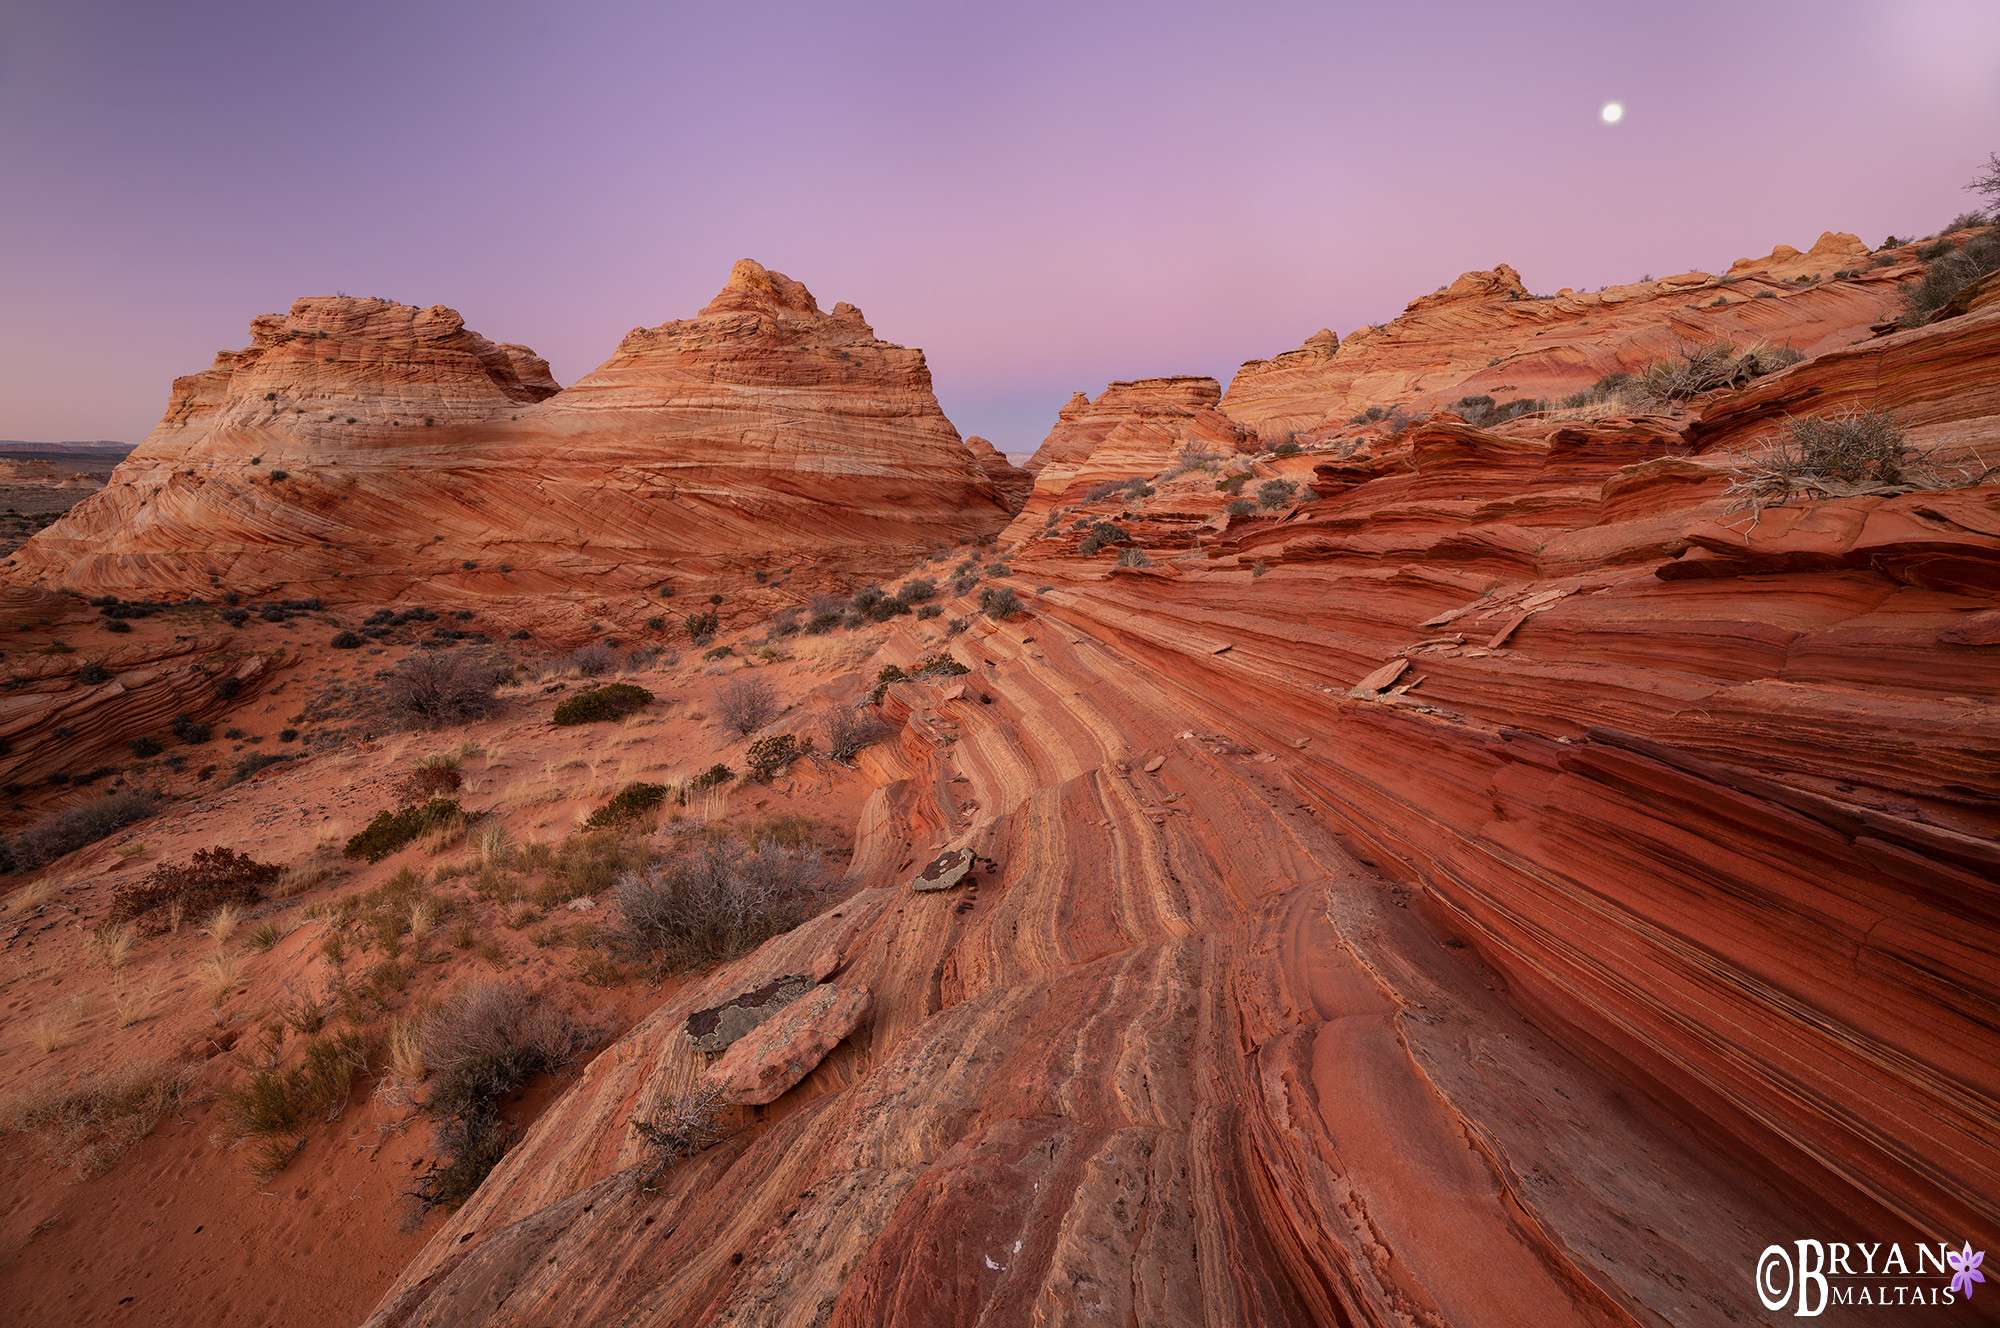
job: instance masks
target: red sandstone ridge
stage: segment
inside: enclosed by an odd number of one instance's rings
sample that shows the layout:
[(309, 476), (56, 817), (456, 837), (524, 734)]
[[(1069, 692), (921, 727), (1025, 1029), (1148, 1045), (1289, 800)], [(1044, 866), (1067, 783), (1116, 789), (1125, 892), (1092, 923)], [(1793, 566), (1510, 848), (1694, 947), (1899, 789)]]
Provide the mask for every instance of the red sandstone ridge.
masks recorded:
[(988, 439), (975, 435), (966, 437), (966, 445), (982, 470), (994, 484), (1004, 504), (1010, 512), (1019, 512), (1034, 484), (1034, 476), (1025, 469), (1014, 466)]
[(1222, 393), (1216, 379), (1203, 376), (1176, 376), (1114, 382), (1093, 401), (1079, 392), (1060, 410), (1058, 420), (1025, 468), (1034, 474), (1034, 487), (1013, 528), (1024, 531), (1038, 525), (1064, 499), (1103, 481), (1150, 476), (1162, 470), (1183, 447), (1221, 457), (1255, 450), (1255, 436), (1217, 409)]
[(1897, 284), (1917, 273), (1907, 246), (1887, 253), (1895, 262), (1871, 268), (1868, 247), (1851, 235), (1828, 233), (1805, 254), (1782, 244), (1767, 257), (1739, 260), (1722, 276), (1693, 272), (1590, 292), (1561, 291), (1547, 298), (1530, 295), (1511, 266), (1464, 274), (1448, 286), (1410, 302), (1404, 314), (1386, 324), (1356, 330), (1343, 343), (1324, 330), (1293, 351), (1242, 365), (1220, 407), (1272, 445), (1298, 434), (1325, 437), (1366, 406), (1402, 406), (1413, 414), (1437, 411), (1464, 394), (1514, 398), (1575, 393), (1611, 372), (1634, 372), (1685, 343), (1724, 338), (1746, 348), (1765, 343), (1814, 353), (1860, 339), (1895, 306)]
[(858, 309), (844, 303), (823, 314), (804, 286), (745, 259), (700, 316), (630, 333), (604, 365), (561, 392), (533, 352), (480, 338), (452, 311), (341, 297), (299, 300), (289, 314), (255, 319), (250, 349), (222, 353), (207, 372), (178, 380), (166, 417), (98, 493), (15, 554), (11, 580), (124, 592), (288, 591), (338, 601), (390, 599), (420, 583), (430, 595), (525, 596), (579, 589), (636, 596), (674, 578), (710, 576), (780, 557), (805, 564), (829, 555), (888, 563), (941, 538), (988, 533), (1007, 515), (995, 488), (937, 404), (922, 353), (877, 339)]

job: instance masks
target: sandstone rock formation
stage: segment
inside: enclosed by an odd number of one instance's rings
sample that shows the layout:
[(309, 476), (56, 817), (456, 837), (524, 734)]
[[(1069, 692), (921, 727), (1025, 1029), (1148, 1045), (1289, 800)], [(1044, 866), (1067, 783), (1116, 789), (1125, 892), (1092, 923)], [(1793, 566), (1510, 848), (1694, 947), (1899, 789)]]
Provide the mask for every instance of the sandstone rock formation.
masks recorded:
[(1016, 467), (988, 440), (976, 435), (966, 437), (966, 444), (981, 469), (993, 483), (1003, 503), (1009, 512), (1018, 512), (1034, 484), (1034, 475), (1023, 468)]
[(1766, 258), (1738, 260), (1722, 278), (1698, 271), (1582, 293), (1565, 289), (1550, 297), (1534, 297), (1510, 266), (1464, 274), (1447, 287), (1409, 303), (1405, 313), (1387, 324), (1356, 330), (1342, 344), (1324, 330), (1295, 351), (1245, 364), (1232, 381), (1220, 407), (1234, 420), (1254, 428), (1267, 446), (1297, 436), (1328, 436), (1366, 406), (1402, 406), (1411, 414), (1435, 412), (1461, 396), (1484, 394), (1500, 399), (1557, 395), (1583, 390), (1607, 373), (1635, 371), (1684, 344), (1722, 338), (1746, 347), (1762, 343), (1816, 353), (1860, 339), (1895, 305), (1897, 284), (1917, 272), (1909, 247), (1889, 253), (1897, 262), (1873, 268), (1867, 247), (1851, 235), (1828, 233), (1806, 255), (1782, 245)]
[(1184, 447), (1223, 458), (1256, 449), (1254, 435), (1217, 409), (1222, 389), (1213, 377), (1179, 376), (1114, 382), (1093, 401), (1078, 392), (1060, 412), (1057, 423), (1025, 467), (1034, 474), (1034, 487), (1012, 529), (1024, 531), (1039, 525), (1056, 506), (1103, 481), (1150, 477), (1169, 465)]
[(454, 311), (340, 297), (298, 300), (289, 314), (255, 319), (252, 346), (176, 383), (167, 416), (99, 493), (21, 549), (9, 565), (14, 583), (80, 585), (94, 590), (205, 593), (211, 588), (315, 595), (329, 601), (390, 600), (419, 583), (428, 596), (529, 597), (578, 590), (638, 596), (670, 581), (839, 554), (845, 562), (890, 564), (936, 539), (988, 533), (1007, 515), (993, 486), (937, 405), (922, 353), (881, 341), (851, 304), (822, 313), (804, 286), (745, 259), (700, 316), (630, 333), (607, 363), (562, 392), (527, 348), (493, 343), (468, 330)]

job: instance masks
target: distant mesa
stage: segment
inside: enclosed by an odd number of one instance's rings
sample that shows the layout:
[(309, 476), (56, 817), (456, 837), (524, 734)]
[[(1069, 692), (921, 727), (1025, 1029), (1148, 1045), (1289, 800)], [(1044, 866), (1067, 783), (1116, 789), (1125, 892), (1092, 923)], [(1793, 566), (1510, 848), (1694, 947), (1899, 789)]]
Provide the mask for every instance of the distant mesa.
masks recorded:
[(824, 314), (805, 285), (744, 259), (699, 316), (630, 332), (605, 364), (564, 390), (531, 348), (481, 337), (453, 309), (338, 296), (306, 298), (251, 323), (252, 343), (175, 382), (164, 418), (97, 494), (17, 551), (10, 581), (123, 593), (203, 593), (215, 588), (385, 601), (420, 583), (428, 594), (508, 597), (587, 585), (596, 593), (644, 592), (672, 576), (743, 566), (746, 559), (840, 553), (887, 571), (906, 562), (908, 550), (995, 531), (1010, 511), (1001, 489), (1019, 482), (967, 447), (938, 405), (922, 352), (877, 339), (859, 309), (843, 302)]

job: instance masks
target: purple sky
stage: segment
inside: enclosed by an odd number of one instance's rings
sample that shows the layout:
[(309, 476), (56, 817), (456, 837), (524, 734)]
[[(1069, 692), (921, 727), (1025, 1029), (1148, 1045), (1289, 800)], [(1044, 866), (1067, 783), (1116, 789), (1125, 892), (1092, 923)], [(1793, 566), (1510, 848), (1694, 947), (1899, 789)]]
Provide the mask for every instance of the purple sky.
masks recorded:
[[(857, 303), (884, 338), (924, 348), (953, 422), (1016, 453), (1033, 449), (1070, 393), (1145, 374), (1230, 372), (1329, 325), (1344, 336), (1469, 269), (1509, 261), (1538, 292), (1664, 275), (1850, 229), (1868, 240), (1934, 229), (1977, 200), (1960, 188), (2000, 143), (2000, 6), (1986, 0), (1675, 3), (1127, 4), (193, 3), (0, 0), (0, 438), (140, 440), (163, 411), (171, 379), (247, 342), (247, 321), (304, 294), (347, 293), (454, 306), (486, 336), (533, 345), (567, 384), (605, 359), (627, 329), (692, 315), (745, 256), (806, 282), (823, 304)], [(1629, 108), (1615, 128), (1598, 119), (1611, 99)]]

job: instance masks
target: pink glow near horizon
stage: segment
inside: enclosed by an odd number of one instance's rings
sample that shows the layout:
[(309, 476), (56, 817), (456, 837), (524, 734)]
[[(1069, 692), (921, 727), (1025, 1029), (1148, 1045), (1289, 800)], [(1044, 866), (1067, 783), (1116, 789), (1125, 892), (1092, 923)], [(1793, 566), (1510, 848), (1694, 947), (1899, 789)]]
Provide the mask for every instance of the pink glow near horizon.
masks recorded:
[[(606, 358), (627, 329), (692, 315), (746, 256), (862, 308), (883, 338), (924, 348), (953, 422), (1016, 453), (1032, 450), (1072, 391), (1131, 376), (1231, 372), (1329, 325), (1344, 336), (1467, 270), (1511, 262), (1538, 292), (1706, 268), (1841, 229), (1868, 239), (1933, 230), (1977, 201), (1960, 189), (2000, 141), (2000, 10), (1976, 0), (1619, 6), (1561, 2), (1518, 13), (1489, 3), (1196, 5), (528, 5), (156, 6), (14, 0), (0, 29), (0, 438), (139, 440), (162, 413), (171, 379), (247, 342), (247, 321), (305, 294), (344, 292), (456, 307), (485, 336), (533, 345), (568, 384)], [(1627, 108), (1615, 127), (1598, 116), (1610, 99)]]

